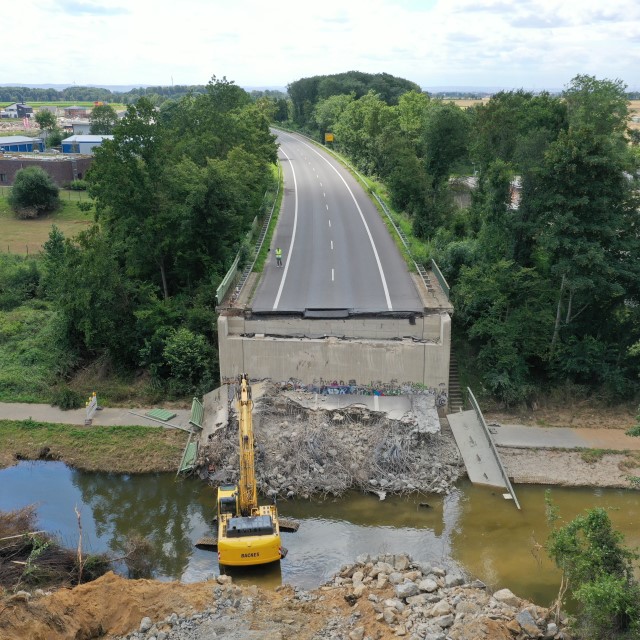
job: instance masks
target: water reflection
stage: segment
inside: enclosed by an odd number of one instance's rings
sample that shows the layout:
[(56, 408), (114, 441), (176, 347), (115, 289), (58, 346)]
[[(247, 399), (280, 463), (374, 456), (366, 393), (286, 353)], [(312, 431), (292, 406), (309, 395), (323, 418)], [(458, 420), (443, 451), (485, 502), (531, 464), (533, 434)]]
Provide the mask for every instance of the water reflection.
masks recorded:
[[(283, 544), (290, 552), (280, 565), (233, 573), (236, 580), (272, 588), (283, 582), (307, 588), (315, 587), (329, 579), (343, 564), (355, 560), (358, 555), (406, 552), (419, 561), (450, 566), (456, 562), (493, 587), (505, 587), (540, 604), (547, 604), (556, 596), (560, 575), (539, 545), (545, 544), (548, 533), (544, 509), (544, 487), (516, 486), (523, 511), (503, 499), (501, 493), (462, 482), (448, 497), (390, 497), (381, 502), (377, 496), (352, 493), (340, 499), (279, 502), (280, 514), (300, 521), (300, 530), (294, 534), (283, 534)], [(211, 534), (211, 522), (215, 509), (215, 491), (195, 480), (176, 480), (172, 474), (124, 476), (78, 472), (56, 462), (24, 462), (0, 472), (0, 511), (37, 503), (40, 527), (58, 534), (64, 544), (72, 548), (77, 545), (78, 535), (74, 506), (81, 508), (85, 550), (122, 555), (125, 537), (135, 533), (151, 540), (155, 554), (156, 577), (160, 579), (203, 580), (218, 572), (217, 554), (197, 549), (192, 545), (202, 536)], [(637, 493), (628, 491), (552, 488), (552, 496), (566, 521), (592, 506), (608, 506), (615, 526), (625, 534), (628, 547), (640, 547), (640, 507)]]
[(153, 474), (141, 476), (106, 474), (91, 474), (72, 471), (71, 482), (80, 492), (83, 501), (91, 510), (97, 534), (108, 541), (109, 550), (116, 556), (125, 555), (127, 536), (137, 536), (147, 539), (155, 549), (162, 550), (155, 557), (154, 567), (157, 575), (169, 577), (181, 576), (188, 565), (193, 549), (191, 534), (197, 524), (203, 524), (212, 513), (211, 506), (200, 499), (202, 493), (200, 484), (192, 481), (175, 482), (170, 474)]

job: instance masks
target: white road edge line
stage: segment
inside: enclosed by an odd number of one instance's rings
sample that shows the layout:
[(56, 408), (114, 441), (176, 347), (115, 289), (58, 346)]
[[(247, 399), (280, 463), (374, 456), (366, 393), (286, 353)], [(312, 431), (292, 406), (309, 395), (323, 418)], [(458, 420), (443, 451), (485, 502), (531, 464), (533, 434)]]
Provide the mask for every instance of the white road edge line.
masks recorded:
[(357, 201), (355, 196), (348, 185), (345, 179), (331, 162), (310, 145), (306, 143), (298, 138), (290, 136), (311, 150), (329, 165), (339, 177), (342, 181), (350, 194), (359, 213), (362, 221), (364, 225), (372, 247), (377, 264), (382, 283), (388, 310), (392, 311), (393, 309), (386, 280), (380, 259), (370, 230), (363, 213)]
[(296, 177), (294, 167), (289, 157), (284, 150), (280, 148), (282, 152), (289, 161), (292, 171), (294, 186), (294, 199), (295, 203), (294, 208), (294, 221), (291, 240), (286, 259), (283, 274), (275, 301), (273, 307), (273, 311), (277, 310), (287, 275), (295, 240), (298, 216), (298, 194)]

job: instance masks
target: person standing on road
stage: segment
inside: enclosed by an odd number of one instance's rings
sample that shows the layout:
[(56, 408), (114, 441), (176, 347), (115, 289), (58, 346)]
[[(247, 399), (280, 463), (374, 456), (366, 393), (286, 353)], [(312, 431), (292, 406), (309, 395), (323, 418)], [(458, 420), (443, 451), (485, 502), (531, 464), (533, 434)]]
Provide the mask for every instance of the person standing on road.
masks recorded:
[(277, 267), (282, 267), (282, 250), (280, 247), (276, 248), (276, 263)]

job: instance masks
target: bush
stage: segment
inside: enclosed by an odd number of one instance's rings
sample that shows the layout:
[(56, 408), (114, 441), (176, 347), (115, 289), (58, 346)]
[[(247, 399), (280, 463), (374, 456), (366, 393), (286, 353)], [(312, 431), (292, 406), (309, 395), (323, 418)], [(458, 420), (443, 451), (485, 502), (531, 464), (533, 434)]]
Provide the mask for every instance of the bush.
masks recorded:
[(79, 409), (85, 405), (85, 400), (83, 396), (76, 391), (65, 386), (55, 390), (53, 396), (51, 404), (58, 407), (63, 410)]
[(76, 191), (86, 191), (88, 187), (87, 181), (82, 179), (77, 179), (68, 184), (68, 189)]
[(165, 343), (163, 353), (164, 359), (170, 371), (169, 388), (174, 394), (179, 395), (191, 394), (210, 390), (213, 385), (213, 379), (212, 372), (214, 359), (212, 350), (202, 335), (194, 333), (185, 327), (171, 332)]
[[(595, 508), (576, 518), (563, 527), (553, 529), (547, 543), (548, 553), (565, 575), (569, 592), (579, 606), (576, 624), (584, 638), (621, 638), (626, 633), (640, 630), (640, 587), (634, 576), (634, 562), (638, 560), (638, 555), (622, 546), (623, 535), (614, 529), (607, 513), (603, 508)], [(557, 508), (551, 503), (547, 494), (548, 518), (554, 524), (558, 518)]]
[(84, 213), (88, 213), (91, 210), (93, 206), (91, 202), (78, 202), (77, 205), (78, 209)]
[(38, 167), (28, 167), (17, 172), (14, 184), (8, 199), (13, 210), (17, 212), (23, 211), (34, 212), (36, 216), (45, 213), (53, 211), (59, 207), (59, 189), (48, 174), (42, 169)]

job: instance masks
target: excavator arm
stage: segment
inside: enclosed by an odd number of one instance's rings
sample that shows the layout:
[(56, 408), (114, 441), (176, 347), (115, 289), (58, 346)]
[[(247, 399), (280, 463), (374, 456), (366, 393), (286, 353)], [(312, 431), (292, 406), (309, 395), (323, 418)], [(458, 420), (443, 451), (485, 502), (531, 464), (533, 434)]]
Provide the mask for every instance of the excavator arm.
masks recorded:
[(240, 471), (238, 505), (241, 516), (251, 516), (258, 507), (254, 460), (254, 441), (252, 421), (252, 415), (253, 403), (251, 397), (251, 388), (249, 384), (247, 374), (242, 374), (237, 392), (238, 417), (239, 421), (239, 465)]

